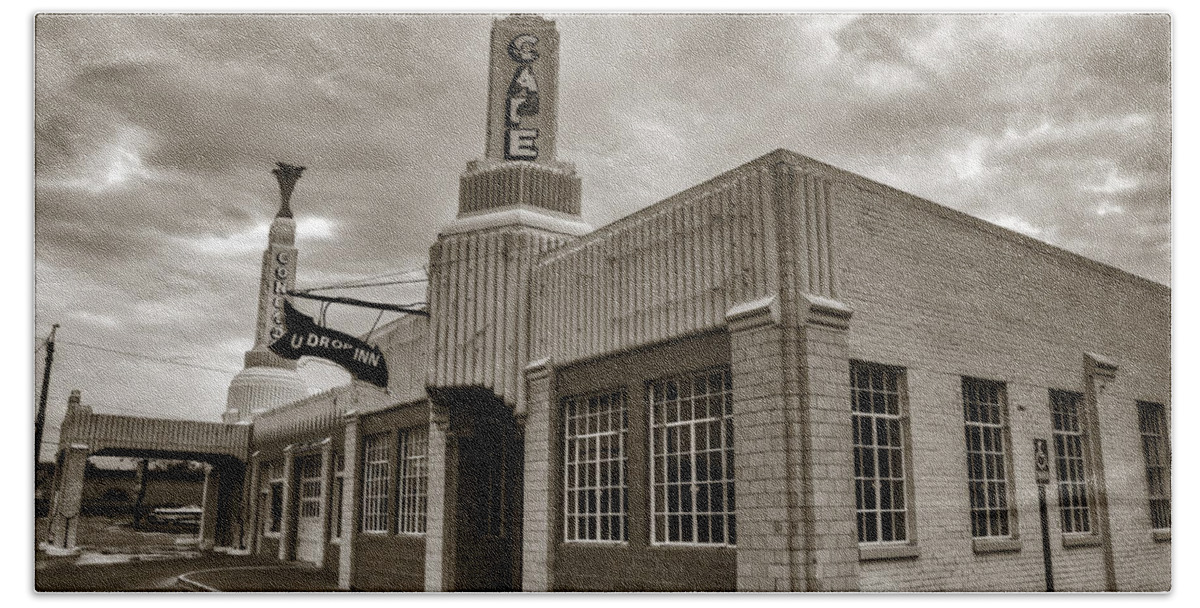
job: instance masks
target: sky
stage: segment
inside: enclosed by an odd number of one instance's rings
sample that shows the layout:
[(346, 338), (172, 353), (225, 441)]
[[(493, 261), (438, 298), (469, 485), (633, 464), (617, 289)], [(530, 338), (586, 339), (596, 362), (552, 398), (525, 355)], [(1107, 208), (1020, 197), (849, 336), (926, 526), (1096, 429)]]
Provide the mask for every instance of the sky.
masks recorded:
[[(52, 442), (72, 388), (97, 412), (219, 421), (228, 385), (253, 341), (258, 277), (268, 224), (278, 207), (275, 160), (307, 166), (291, 200), (298, 225), (298, 287), (313, 287), (372, 277), (420, 274), (438, 230), (455, 216), (459, 173), (483, 154), (489, 15), (181, 15), (39, 16), (34, 40), (34, 361), (40, 380), (41, 340), (59, 322), (45, 437)], [(583, 181), (583, 220), (598, 227), (780, 147), (795, 151), (1163, 284), (1171, 285), (1172, 22), (1166, 15), (1050, 14), (985, 15), (554, 15), (561, 36), (558, 159), (573, 162)], [(395, 303), (423, 301), (423, 283), (329, 293)], [(327, 321), (345, 332), (363, 334), (377, 321), (373, 312), (333, 306)], [(300, 366), (313, 388), (327, 388), (347, 378), (333, 366), (315, 359)]]

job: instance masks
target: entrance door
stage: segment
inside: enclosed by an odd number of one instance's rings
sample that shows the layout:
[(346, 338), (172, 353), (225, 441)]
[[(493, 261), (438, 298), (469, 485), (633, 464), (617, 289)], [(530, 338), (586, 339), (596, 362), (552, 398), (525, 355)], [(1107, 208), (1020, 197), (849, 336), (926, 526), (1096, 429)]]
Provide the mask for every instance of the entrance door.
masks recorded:
[(469, 430), (458, 440), (457, 566), (455, 576), (455, 589), (465, 591), (492, 591), (519, 590), (521, 585), (521, 528), (523, 460), (523, 445), (511, 416), (502, 411), (499, 415), (474, 418), (467, 426)]
[(297, 525), (296, 560), (319, 564), (322, 558), (323, 540), (323, 523), (321, 515), (321, 457), (317, 455), (297, 459), (299, 499)]

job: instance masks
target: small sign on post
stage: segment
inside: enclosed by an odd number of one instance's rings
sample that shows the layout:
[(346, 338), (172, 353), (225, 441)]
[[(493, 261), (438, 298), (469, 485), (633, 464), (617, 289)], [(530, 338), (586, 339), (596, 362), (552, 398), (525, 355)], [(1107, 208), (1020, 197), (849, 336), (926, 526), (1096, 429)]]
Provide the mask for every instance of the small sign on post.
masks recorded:
[(1044, 485), (1050, 483), (1050, 474), (1048, 452), (1047, 441), (1044, 439), (1040, 439), (1034, 438), (1035, 468), (1035, 477), (1038, 484)]

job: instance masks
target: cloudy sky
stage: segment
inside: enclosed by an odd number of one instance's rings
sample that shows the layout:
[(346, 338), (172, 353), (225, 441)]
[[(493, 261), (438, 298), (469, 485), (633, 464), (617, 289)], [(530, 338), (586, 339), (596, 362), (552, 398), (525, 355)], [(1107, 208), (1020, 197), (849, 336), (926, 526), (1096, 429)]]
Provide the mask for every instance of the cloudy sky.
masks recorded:
[[(309, 287), (421, 268), (438, 229), (454, 218), (459, 171), (484, 150), (488, 16), (80, 16), (38, 17), (35, 42), (35, 334), (44, 339), (52, 322), (61, 324), (51, 387), (49, 440), (54, 438), (69, 391), (76, 387), (97, 411), (219, 420), (229, 382), (252, 343), (260, 255), (278, 199), (272, 163), (281, 159), (309, 167), (293, 195), (300, 246), (298, 286)], [(558, 16), (561, 56), (558, 158), (575, 163), (584, 183), (584, 219), (597, 227), (782, 146), (1164, 284), (1171, 284), (1171, 21), (1163, 16), (1063, 14), (1023, 15), (825, 15), (810, 16)], [(356, 290), (343, 295), (400, 303), (424, 300), (423, 284)], [(329, 323), (354, 334), (368, 330), (376, 314), (335, 306)], [(301, 367), (316, 388), (341, 381), (341, 372), (319, 361)]]

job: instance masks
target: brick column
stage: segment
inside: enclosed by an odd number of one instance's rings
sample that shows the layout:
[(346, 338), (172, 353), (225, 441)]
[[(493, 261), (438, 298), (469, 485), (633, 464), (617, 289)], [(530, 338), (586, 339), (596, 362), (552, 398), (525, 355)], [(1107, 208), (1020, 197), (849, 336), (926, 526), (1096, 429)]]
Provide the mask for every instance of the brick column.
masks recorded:
[(278, 553), (278, 559), (284, 561), (291, 559), (295, 542), (294, 519), (293, 513), (294, 509), (295, 491), (293, 480), (294, 470), (294, 460), (293, 445), (287, 445), (283, 451), (282, 512)]
[(1085, 352), (1085, 408), (1084, 427), (1089, 440), (1085, 444), (1089, 475), (1088, 483), (1095, 491), (1095, 510), (1103, 552), (1105, 582), (1107, 591), (1118, 591), (1116, 575), (1110, 512), (1108, 505), (1108, 488), (1103, 457), (1102, 440), (1099, 423), (1101, 411), (1115, 411), (1121, 406), (1112, 402), (1113, 393), (1108, 386), (1115, 380), (1118, 369), (1117, 364), (1104, 356)]
[(793, 556), (796, 535), (800, 532), (793, 524), (796, 499), (791, 469), (784, 384), (783, 336), (777, 297), (770, 297), (734, 306), (725, 314), (730, 334), (732, 379), (737, 529), (737, 590), (742, 591), (787, 591), (796, 589)]
[(61, 450), (62, 456), (54, 485), (57, 490), (52, 498), (50, 531), (49, 552), (59, 553), (76, 551), (76, 541), (86, 464), (89, 452), (89, 446), (82, 444), (71, 444)]
[(856, 504), (854, 484), (848, 333), (851, 312), (845, 305), (831, 299), (806, 294), (800, 301), (802, 308), (807, 306), (807, 315), (798, 331), (798, 363), (801, 373), (799, 431), (796, 435), (802, 468), (802, 519), (804, 527), (805, 581), (804, 591), (854, 591), (858, 589), (859, 558), (856, 527)]
[(428, 503), (425, 562), (425, 591), (448, 591), (454, 589), (453, 572), (456, 527), (452, 511), (457, 491), (457, 476), (454, 464), (456, 452), (450, 426), (449, 413), (445, 405), (431, 399), (431, 423), (429, 427), (428, 462)]
[(202, 551), (209, 551), (213, 549), (215, 543), (216, 527), (218, 516), (219, 495), (221, 474), (214, 465), (206, 465), (204, 482), (202, 492), (202, 511), (198, 534), (198, 548)]
[(553, 435), (557, 427), (553, 395), (554, 371), (550, 359), (541, 359), (530, 364), (524, 371), (525, 390), (524, 395), (524, 406), (519, 413), (524, 414), (524, 443), (525, 447), (524, 470), (523, 545), (522, 590), (527, 591), (549, 591), (553, 589), (553, 564), (556, 533), (551, 529), (553, 519), (551, 511), (552, 499), (551, 472)]
[(243, 517), (246, 522), (246, 527), (243, 533), (244, 537), (245, 548), (249, 554), (257, 554), (259, 546), (259, 519), (258, 521), (261, 472), (260, 452), (256, 451), (250, 456), (250, 478), (247, 502), (247, 511)]
[(329, 539), (330, 526), (329, 515), (331, 507), (328, 503), (331, 497), (332, 473), (332, 439), (327, 437), (321, 443), (321, 458), (319, 515), (322, 527), (318, 558), (315, 562), (325, 567), (326, 550)]
[(360, 525), (358, 519), (362, 468), (361, 464), (359, 415), (357, 411), (351, 410), (343, 415), (344, 433), (344, 441), (343, 450), (345, 467), (342, 494), (342, 534), (339, 555), (338, 582), (339, 589), (350, 590), (352, 586), (354, 567), (354, 549)]

